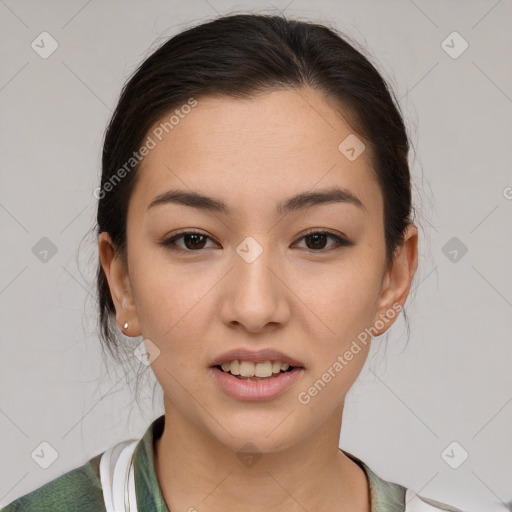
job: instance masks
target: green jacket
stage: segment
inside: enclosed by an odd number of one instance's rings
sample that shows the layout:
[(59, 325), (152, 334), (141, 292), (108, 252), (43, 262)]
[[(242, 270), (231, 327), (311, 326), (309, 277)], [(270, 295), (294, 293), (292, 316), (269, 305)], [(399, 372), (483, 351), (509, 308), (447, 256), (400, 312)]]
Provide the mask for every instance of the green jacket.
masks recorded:
[[(100, 453), (81, 466), (64, 474), (8, 504), (0, 512), (106, 512), (99, 471)], [(169, 512), (161, 494), (154, 467), (153, 451), (154, 441), (162, 434), (165, 417), (164, 414), (151, 423), (144, 435), (139, 441), (134, 452), (134, 466), (136, 499), (139, 512)], [(371, 512), (404, 512), (405, 506), (406, 488), (398, 484), (388, 482), (380, 478), (360, 459), (343, 450), (344, 453), (361, 466), (369, 479), (371, 498)], [(457, 510), (446, 508), (445, 510)]]

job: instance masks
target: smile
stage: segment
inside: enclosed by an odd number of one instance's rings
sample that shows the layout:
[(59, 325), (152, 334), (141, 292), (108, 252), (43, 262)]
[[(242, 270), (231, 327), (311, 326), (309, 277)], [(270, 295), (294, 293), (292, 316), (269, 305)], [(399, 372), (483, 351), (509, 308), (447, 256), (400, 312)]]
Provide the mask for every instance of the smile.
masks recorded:
[(285, 363), (278, 361), (267, 361), (255, 363), (250, 361), (238, 360), (234, 360), (217, 366), (220, 369), (224, 372), (228, 373), (241, 379), (247, 378), (245, 379), (253, 378), (264, 379), (271, 378), (273, 375), (293, 370), (293, 367), (287, 363)]

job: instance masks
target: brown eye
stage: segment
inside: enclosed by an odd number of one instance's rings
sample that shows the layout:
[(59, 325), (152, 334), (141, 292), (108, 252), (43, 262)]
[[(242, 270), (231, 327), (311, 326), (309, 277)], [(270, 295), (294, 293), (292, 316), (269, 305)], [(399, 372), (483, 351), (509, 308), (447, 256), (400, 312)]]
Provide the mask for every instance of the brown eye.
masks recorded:
[(304, 238), (312, 243), (310, 245), (306, 244), (311, 249), (321, 249), (325, 248), (325, 245), (327, 241), (328, 237), (326, 234), (322, 233), (316, 233), (308, 236)]
[(187, 234), (183, 235), (183, 237), (184, 243), (187, 248), (192, 250), (195, 249), (200, 249), (204, 248), (206, 237), (202, 235), (193, 233), (195, 234)]
[[(183, 232), (169, 238), (162, 242), (163, 246), (172, 250), (179, 250), (191, 252), (198, 251), (204, 249), (207, 241), (210, 237), (201, 233), (195, 232)], [(183, 246), (177, 244), (176, 242), (182, 239), (183, 242)]]
[[(306, 240), (306, 248), (314, 252), (326, 252), (341, 246), (348, 246), (353, 245), (353, 243), (333, 233), (327, 232), (318, 231), (314, 232), (311, 232), (302, 237), (300, 240)], [(335, 242), (331, 246), (326, 249), (326, 245), (329, 238)]]

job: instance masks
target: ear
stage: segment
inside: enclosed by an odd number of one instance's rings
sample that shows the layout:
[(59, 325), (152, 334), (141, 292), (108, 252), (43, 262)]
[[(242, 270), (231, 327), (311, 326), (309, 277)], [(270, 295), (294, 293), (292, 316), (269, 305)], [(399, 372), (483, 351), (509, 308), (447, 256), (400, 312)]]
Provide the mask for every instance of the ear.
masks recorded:
[(387, 269), (383, 278), (378, 306), (373, 325), (378, 326), (385, 325), (381, 328), (373, 328), (374, 332), (374, 336), (380, 336), (394, 323), (407, 298), (410, 289), (411, 283), (417, 268), (418, 260), (418, 232), (416, 226), (411, 223), (407, 226), (404, 236), (404, 241), (396, 251), (391, 267)]
[[(140, 328), (127, 267), (120, 255), (116, 250), (110, 236), (107, 232), (102, 232), (99, 237), (99, 254), (102, 267), (107, 279), (116, 312), (116, 321), (120, 329), (126, 336), (135, 337), (140, 335)], [(125, 323), (129, 323), (127, 330), (123, 327)]]

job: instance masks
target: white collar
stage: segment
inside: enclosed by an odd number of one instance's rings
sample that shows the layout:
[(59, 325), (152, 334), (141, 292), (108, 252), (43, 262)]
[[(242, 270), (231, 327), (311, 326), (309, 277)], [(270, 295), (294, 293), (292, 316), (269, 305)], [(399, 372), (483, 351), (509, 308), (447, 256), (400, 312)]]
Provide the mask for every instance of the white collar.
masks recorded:
[(139, 440), (130, 439), (117, 444), (105, 451), (100, 460), (100, 476), (105, 505), (107, 512), (137, 512), (137, 504), (136, 500), (133, 457), (135, 449)]

